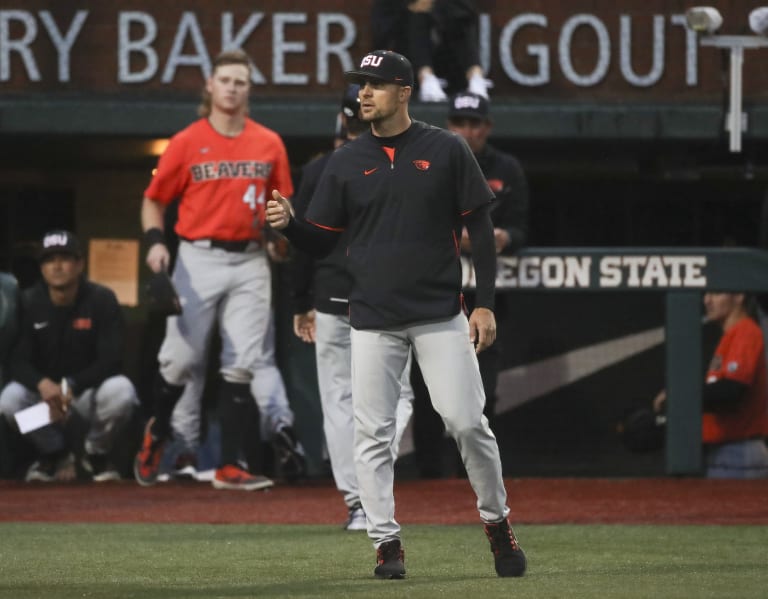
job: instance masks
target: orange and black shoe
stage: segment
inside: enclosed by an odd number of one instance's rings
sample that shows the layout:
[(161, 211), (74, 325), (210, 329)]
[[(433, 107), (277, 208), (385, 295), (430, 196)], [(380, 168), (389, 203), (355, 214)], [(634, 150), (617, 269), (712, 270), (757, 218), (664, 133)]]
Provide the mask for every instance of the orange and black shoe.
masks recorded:
[(217, 489), (242, 490), (250, 491), (257, 490), (266, 489), (274, 486), (274, 482), (265, 476), (261, 475), (253, 475), (246, 470), (236, 465), (231, 464), (227, 464), (216, 470), (212, 483), (213, 487)]
[(154, 436), (152, 433), (152, 426), (156, 420), (152, 416), (146, 424), (142, 441), (141, 447), (134, 460), (134, 473), (136, 481), (142, 486), (152, 486), (157, 482), (163, 450), (165, 445), (165, 440)]
[(404, 564), (404, 550), (399, 540), (393, 540), (378, 545), (376, 555), (377, 565), (374, 571), (375, 577), (381, 579), (401, 579), (405, 578), (406, 572)]
[(499, 577), (520, 577), (525, 573), (527, 562), (525, 554), (519, 544), (506, 518), (498, 523), (491, 523), (485, 524), (484, 529), (490, 543), (491, 550), (494, 555), (496, 572)]

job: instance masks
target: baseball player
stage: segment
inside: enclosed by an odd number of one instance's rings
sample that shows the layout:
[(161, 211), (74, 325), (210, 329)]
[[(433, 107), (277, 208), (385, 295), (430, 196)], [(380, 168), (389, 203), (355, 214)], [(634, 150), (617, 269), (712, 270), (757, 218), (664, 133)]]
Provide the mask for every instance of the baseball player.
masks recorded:
[[(84, 262), (79, 241), (70, 231), (57, 230), (48, 233), (43, 237), (40, 258), (41, 281), (24, 292), (21, 299), (20, 336), (10, 358), (11, 381), (0, 394), (0, 411), (15, 428), (14, 413), (43, 401), (47, 402), (53, 423), (27, 433), (40, 455), (27, 472), (26, 480), (46, 482), (71, 479), (80, 474), (98, 482), (120, 479), (119, 473), (109, 458), (116, 436), (138, 405), (136, 392), (130, 380), (121, 373), (124, 325), (118, 301), (110, 289), (86, 280), (83, 276)], [(81, 460), (81, 441), (76, 431), (81, 428), (88, 428), (84, 446), (85, 454)]]
[(247, 117), (251, 70), (248, 56), (240, 50), (222, 53), (214, 61), (212, 73), (206, 82), (201, 118), (172, 138), (143, 197), (141, 217), (148, 245), (147, 264), (155, 272), (168, 268), (169, 254), (163, 231), (163, 212), (173, 198), (180, 197), (178, 219), (175, 229), (180, 239), (178, 255), (172, 278), (182, 302), (182, 315), (168, 317), (166, 335), (159, 352), (159, 374), (154, 391), (154, 415), (147, 423), (142, 445), (135, 459), (134, 472), (139, 485), (150, 485), (156, 483), (163, 447), (171, 434), (170, 419), (176, 403), (193, 373), (203, 371), (207, 344), (214, 324), (218, 324), (221, 340), (219, 415), (222, 435), (221, 463), (212, 481), (214, 488), (254, 490), (274, 485), (264, 475), (250, 473), (237, 463), (250, 410), (255, 410), (249, 386), (268, 330), (271, 290), (270, 269), (263, 245), (265, 195), (274, 188), (289, 196), (293, 192), (286, 150), (280, 136)]
[[(702, 395), (702, 436), (706, 476), (712, 478), (768, 478), (768, 450), (765, 439), (768, 434), (768, 388), (763, 333), (755, 318), (756, 310), (753, 298), (745, 293), (725, 293), (707, 292), (703, 299), (707, 319), (719, 325), (723, 333), (710, 362)], [(654, 400), (654, 410), (660, 413), (666, 406), (666, 391), (661, 391)]]
[[(331, 255), (316, 261), (306, 252), (297, 252), (293, 260), (294, 322), (294, 333), (305, 342), (315, 342), (318, 383), (323, 414), (323, 428), (334, 479), (348, 509), (348, 518), (344, 526), (345, 530), (366, 530), (366, 518), (361, 502), (354, 462), (354, 421), (351, 379), (351, 350), (348, 296), (353, 282), (346, 266), (346, 234), (343, 234)], [(343, 96), (337, 136), (352, 140), (370, 129), (370, 125), (360, 119), (359, 84), (349, 84)], [(293, 203), (297, 218), (303, 218), (324, 169), (331, 155), (326, 154), (304, 166), (301, 182)], [(400, 441), (411, 414), (413, 395), (410, 384), (410, 361), (403, 373), (401, 392), (397, 406), (395, 439), (392, 446), (393, 458), (396, 459)]]
[[(467, 144), (455, 135), (410, 118), (408, 108), (413, 88), (413, 71), (408, 59), (392, 51), (378, 50), (365, 55), (358, 69), (346, 73), (348, 81), (360, 83), (361, 117), (371, 123), (371, 130), (334, 152), (324, 171), (303, 221), (291, 217), (290, 202), (275, 189), (267, 208), (268, 222), (285, 233), (297, 248), (324, 254), (332, 250), (342, 232), (347, 233), (347, 264), (354, 281), (349, 295), (352, 350), (352, 384), (355, 420), (355, 462), (362, 504), (368, 520), (368, 532), (378, 553), (374, 575), (381, 578), (403, 578), (406, 573), (399, 526), (394, 517), (392, 444), (400, 382), (411, 348), (420, 365), (434, 405), (459, 447), (495, 559), (498, 576), (522, 576), (526, 567), (526, 559), (510, 527), (498, 445), (482, 412), (485, 401), (476, 355), (494, 342), (496, 329), (493, 311), (495, 272), (495, 251), (489, 209), (493, 196)], [(477, 305), (468, 319), (462, 310), (458, 230), (465, 225), (472, 243), (477, 282)]]

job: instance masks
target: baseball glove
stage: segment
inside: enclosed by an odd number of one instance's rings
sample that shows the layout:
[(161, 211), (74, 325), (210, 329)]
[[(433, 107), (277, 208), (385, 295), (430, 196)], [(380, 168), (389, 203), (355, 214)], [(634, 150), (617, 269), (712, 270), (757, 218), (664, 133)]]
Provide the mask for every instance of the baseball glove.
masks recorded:
[(150, 312), (166, 316), (179, 315), (182, 311), (180, 300), (173, 284), (170, 278), (166, 272), (162, 271), (152, 275), (146, 286), (146, 290), (147, 306)]
[(657, 451), (664, 446), (666, 433), (666, 417), (660, 414), (656, 414), (650, 406), (642, 406), (627, 411), (623, 419), (617, 426), (617, 431), (625, 447), (631, 452), (642, 453)]

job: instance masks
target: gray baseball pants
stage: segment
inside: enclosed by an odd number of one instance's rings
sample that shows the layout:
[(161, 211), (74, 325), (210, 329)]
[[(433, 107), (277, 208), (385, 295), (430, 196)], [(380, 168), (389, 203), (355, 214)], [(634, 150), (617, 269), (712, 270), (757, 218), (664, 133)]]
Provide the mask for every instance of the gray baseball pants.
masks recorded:
[[(120, 375), (106, 379), (99, 387), (87, 389), (74, 398), (72, 406), (84, 420), (90, 423), (90, 428), (85, 441), (85, 451), (90, 454), (106, 454), (112, 447), (115, 436), (121, 425), (129, 419), (132, 412), (139, 404), (134, 386), (127, 377)], [(15, 428), (14, 414), (41, 401), (40, 395), (17, 382), (11, 382), (5, 387), (0, 395), (0, 411)], [(43, 456), (54, 453), (64, 448), (64, 436), (60, 427), (49, 425), (28, 433), (28, 437)]]
[[(294, 414), (289, 404), (284, 382), (275, 360), (275, 327), (273, 310), (270, 309), (268, 328), (261, 351), (254, 369), (250, 387), (260, 413), (260, 426), (261, 440), (271, 440), (275, 432), (286, 426), (293, 426)], [(194, 451), (199, 447), (202, 409), (202, 395), (205, 384), (205, 369), (195, 372), (186, 385), (183, 393), (175, 407), (172, 416), (172, 426), (175, 438), (179, 439), (186, 450)]]
[(471, 485), (477, 497), (477, 506), (481, 520), (486, 523), (499, 521), (509, 515), (497, 442), (483, 413), (485, 399), (476, 354), (470, 341), (468, 321), (464, 314), (460, 313), (453, 318), (388, 330), (352, 330), (352, 382), (355, 419), (355, 460), (362, 504), (368, 518), (368, 533), (375, 546), (400, 538), (400, 527), (395, 518), (395, 505), (393, 492), (394, 466), (391, 449), (396, 427), (396, 411), (401, 377), (411, 349), (420, 366), (434, 407), (441, 416), (448, 432), (456, 441)]
[(158, 356), (162, 377), (171, 385), (184, 385), (198, 372), (204, 372), (208, 346), (214, 322), (218, 322), (222, 343), (220, 372), (224, 380), (234, 383), (250, 383), (267, 333), (271, 303), (271, 273), (264, 251), (230, 252), (221, 249), (198, 247), (193, 242), (181, 241), (172, 278), (182, 303), (183, 311), (181, 315), (168, 317), (166, 335)]

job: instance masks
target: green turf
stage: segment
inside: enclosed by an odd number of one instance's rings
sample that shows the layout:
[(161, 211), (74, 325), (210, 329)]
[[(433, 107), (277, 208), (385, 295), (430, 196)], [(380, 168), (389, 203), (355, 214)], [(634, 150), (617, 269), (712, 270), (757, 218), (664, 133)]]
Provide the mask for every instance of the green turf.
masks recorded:
[(21, 524), (0, 524), (0, 598), (109, 598), (352, 597), (461, 598), (465, 599), (550, 597), (555, 598), (758, 598), (768, 597), (768, 526), (621, 526), (529, 525), (516, 528), (529, 559), (529, 571), (523, 579), (498, 579), (493, 572), (491, 554), (480, 526), (407, 526), (404, 531), (408, 579), (401, 581), (373, 580), (374, 553), (364, 533), (350, 533), (328, 526)]

